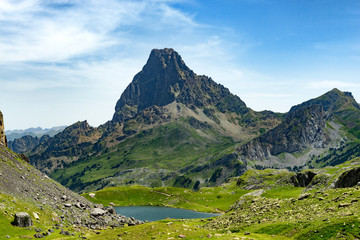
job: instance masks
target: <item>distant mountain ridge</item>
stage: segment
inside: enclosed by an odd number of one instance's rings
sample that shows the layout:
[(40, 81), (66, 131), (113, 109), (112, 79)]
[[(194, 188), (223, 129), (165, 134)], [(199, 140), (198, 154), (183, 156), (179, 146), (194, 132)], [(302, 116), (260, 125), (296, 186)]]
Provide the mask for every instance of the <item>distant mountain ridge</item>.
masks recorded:
[(360, 113), (359, 106), (350, 93), (344, 92), (334, 89), (319, 97), (293, 107), (289, 112), (284, 114), (268, 111), (256, 112), (246, 106), (244, 102), (222, 85), (216, 83), (209, 77), (198, 75), (188, 68), (177, 52), (172, 49), (153, 49), (150, 54), (148, 61), (121, 95), (116, 105), (113, 119), (97, 128), (90, 127), (86, 121), (73, 124), (60, 133), (35, 147), (28, 154), (32, 164), (63, 184), (78, 191), (85, 189), (95, 189), (111, 185), (140, 184), (149, 186), (173, 185), (190, 187), (194, 185), (209, 186), (218, 185), (230, 177), (240, 175), (250, 168), (288, 168), (293, 170), (341, 163), (350, 159), (360, 152)]
[(9, 130), (5, 131), (8, 140), (8, 147), (12, 150), (17, 153), (24, 153), (29, 151), (33, 149), (40, 144), (46, 141), (51, 137), (64, 130), (67, 126), (60, 126), (56, 127), (42, 129), (41, 127), (24, 129), (25, 130)]
[(44, 135), (48, 135), (51, 137), (55, 135), (60, 132), (66, 128), (66, 126), (55, 126), (57, 127), (47, 128), (44, 129), (40, 127), (34, 128), (22, 129), (10, 130), (6, 130), (5, 133), (9, 141), (14, 141), (12, 140), (17, 139), (27, 135), (34, 137), (38, 137), (40, 138)]

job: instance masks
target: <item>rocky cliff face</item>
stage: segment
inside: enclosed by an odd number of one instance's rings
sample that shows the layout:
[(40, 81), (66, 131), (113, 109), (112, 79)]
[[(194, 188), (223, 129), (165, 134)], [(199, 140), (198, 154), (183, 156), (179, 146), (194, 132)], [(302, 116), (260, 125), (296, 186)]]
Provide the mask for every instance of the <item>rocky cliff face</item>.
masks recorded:
[(189, 107), (203, 107), (211, 105), (215, 106), (222, 112), (230, 111), (240, 113), (245, 113), (249, 111), (244, 102), (234, 95), (230, 93), (228, 89), (219, 84), (215, 83), (212, 79), (205, 76), (196, 75), (193, 71), (188, 68), (178, 53), (172, 49), (153, 49), (148, 60), (142, 71), (137, 74), (121, 96), (115, 107), (115, 113), (113, 117), (113, 121), (122, 122), (132, 117), (139, 112), (151, 106), (165, 106), (175, 101), (184, 104)]
[(306, 107), (295, 109), (289, 112), (286, 118), (286, 120), (275, 128), (239, 148), (239, 152), (243, 157), (254, 160), (258, 160), (270, 158), (271, 156), (286, 152), (291, 153), (307, 148), (311, 145), (318, 148), (323, 148), (327, 141), (325, 133), (325, 123), (326, 115), (321, 105), (316, 105), (311, 107)]
[[(333, 162), (331, 154), (342, 160), (337, 162), (337, 165), (354, 157), (353, 152), (357, 145), (353, 143), (344, 144), (348, 141), (345, 131), (351, 134), (358, 135), (360, 113), (360, 107), (353, 97), (351, 93), (346, 92), (342, 92), (337, 89), (334, 89), (321, 96), (292, 107), (283, 122), (275, 128), (256, 138), (238, 149), (239, 154), (246, 159), (256, 161), (259, 165), (264, 164), (268, 167), (276, 165), (279, 167), (284, 167), (298, 165), (311, 164), (311, 159), (315, 157), (317, 164), (328, 162)], [(304, 150), (312, 154), (305, 155), (301, 161), (295, 155), (299, 155)], [(327, 150), (332, 148), (332, 151), (340, 150), (335, 155)], [(320, 158), (320, 153), (327, 157)], [(336, 143), (341, 142), (342, 146)]]
[(1, 144), (5, 146), (7, 146), (7, 141), (4, 131), (4, 126), (3, 115), (1, 111), (0, 112), (0, 144)]

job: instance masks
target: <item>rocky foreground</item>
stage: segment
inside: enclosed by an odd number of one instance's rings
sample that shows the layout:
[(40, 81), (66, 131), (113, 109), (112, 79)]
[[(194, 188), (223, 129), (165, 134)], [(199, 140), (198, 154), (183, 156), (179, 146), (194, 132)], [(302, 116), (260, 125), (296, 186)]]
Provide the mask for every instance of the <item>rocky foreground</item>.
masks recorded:
[[(109, 227), (117, 227), (125, 225), (134, 225), (142, 223), (134, 219), (127, 218), (123, 216), (116, 214), (115, 210), (111, 207), (104, 208), (102, 205), (96, 205), (84, 198), (76, 194), (52, 180), (48, 176), (29, 165), (25, 157), (22, 158), (8, 149), (4, 145), (0, 145), (0, 193), (3, 195), (9, 195), (16, 199), (11, 202), (21, 201), (35, 207), (30, 209), (28, 213), (34, 220), (48, 225), (52, 223), (64, 226), (75, 226), (93, 229), (101, 229)], [(0, 209), (9, 214), (13, 214), (11, 207), (4, 199), (0, 205)], [(11, 226), (10, 220), (8, 225)], [(49, 217), (51, 222), (49, 223)]]

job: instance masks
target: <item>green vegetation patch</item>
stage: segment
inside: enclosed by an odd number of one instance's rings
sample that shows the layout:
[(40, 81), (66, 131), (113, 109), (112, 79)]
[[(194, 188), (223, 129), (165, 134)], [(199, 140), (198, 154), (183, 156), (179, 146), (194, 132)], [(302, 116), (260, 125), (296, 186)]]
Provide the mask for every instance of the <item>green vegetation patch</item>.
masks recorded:
[[(209, 161), (208, 156), (217, 156), (227, 149), (235, 144), (231, 138), (223, 136), (212, 128), (204, 128), (201, 130), (197, 130), (190, 126), (189, 119), (181, 119), (181, 120), (152, 128), (148, 130), (144, 130), (120, 143), (103, 154), (76, 161), (67, 165), (66, 169), (58, 169), (50, 175), (55, 179), (64, 185), (74, 190), (79, 191), (90, 185), (101, 187), (100, 180), (110, 177), (114, 177), (115, 184), (122, 185), (137, 183), (141, 177), (132, 176), (131, 174), (126, 175), (126, 170), (141, 169), (147, 168), (150, 174), (162, 172), (179, 172), (179, 170), (191, 166), (196, 166), (200, 164), (204, 164)], [(161, 186), (163, 182), (149, 179), (146, 186)], [(189, 184), (190, 189), (194, 185), (197, 179), (193, 179), (191, 184)], [(173, 184), (173, 180), (168, 180), (167, 185)], [(121, 178), (116, 178), (117, 174), (122, 174)], [(202, 130), (202, 134), (197, 133)]]
[(234, 188), (234, 186), (225, 186), (210, 188), (202, 188), (198, 191), (193, 191), (188, 189), (173, 187), (167, 187), (151, 188), (134, 185), (136, 186), (114, 187), (109, 187), (95, 192), (95, 197), (91, 198), (88, 193), (81, 194), (90, 201), (108, 206), (111, 201), (116, 206), (138, 206), (145, 205), (164, 206), (188, 209), (197, 211), (208, 212), (224, 212), (238, 199), (249, 191)]

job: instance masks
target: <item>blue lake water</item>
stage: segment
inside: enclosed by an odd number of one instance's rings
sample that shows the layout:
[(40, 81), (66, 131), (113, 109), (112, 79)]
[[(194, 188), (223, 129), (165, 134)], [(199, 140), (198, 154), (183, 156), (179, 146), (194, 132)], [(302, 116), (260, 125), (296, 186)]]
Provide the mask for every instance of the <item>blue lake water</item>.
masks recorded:
[(207, 218), (220, 215), (219, 214), (207, 213), (193, 211), (184, 209), (172, 208), (168, 207), (146, 206), (129, 206), (125, 207), (115, 207), (116, 212), (127, 217), (133, 217), (136, 219), (144, 221), (150, 221), (148, 222), (160, 220), (168, 218), (177, 219), (184, 219), (203, 218)]

